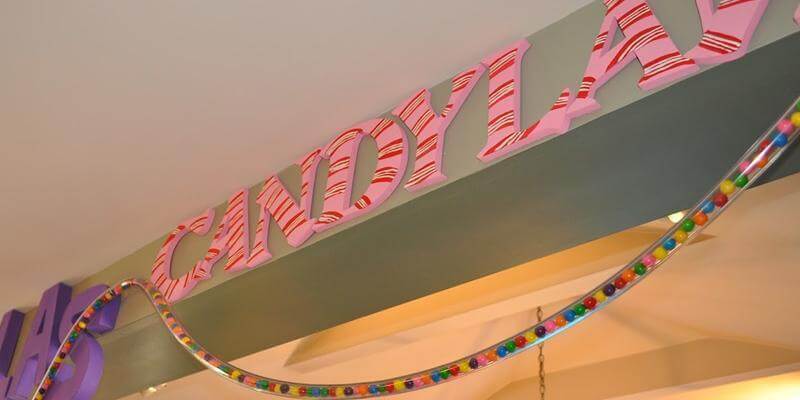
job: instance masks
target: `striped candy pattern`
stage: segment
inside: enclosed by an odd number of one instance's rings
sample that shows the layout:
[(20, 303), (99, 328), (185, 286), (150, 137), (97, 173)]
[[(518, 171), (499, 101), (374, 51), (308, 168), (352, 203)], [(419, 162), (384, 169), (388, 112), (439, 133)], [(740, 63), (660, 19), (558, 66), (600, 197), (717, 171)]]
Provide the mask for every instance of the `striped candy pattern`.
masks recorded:
[(521, 63), (524, 55), (530, 47), (528, 40), (522, 40), (486, 58), (482, 62), (489, 71), (488, 122), (488, 136), (487, 143), (477, 157), (484, 161), (490, 161), (504, 156), (512, 152), (534, 144), (547, 137), (564, 133), (568, 130), (570, 121), (567, 117), (567, 107), (571, 91), (565, 89), (545, 116), (524, 130), (520, 129), (520, 107)]
[[(575, 99), (568, 107), (568, 117), (573, 118), (594, 112), (601, 108), (595, 97), (596, 91), (612, 78), (623, 68), (637, 58), (643, 68), (643, 75), (638, 84), (644, 90), (655, 88), (697, 72), (699, 68), (692, 59), (681, 54), (653, 12), (646, 0), (603, 0), (608, 10), (594, 45), (584, 77)], [(618, 29), (623, 33), (624, 39), (612, 48), (612, 40)]]
[(696, 0), (704, 32), (700, 42), (686, 54), (698, 63), (704, 65), (714, 65), (734, 60), (741, 57), (746, 53), (754, 32), (760, 21), (768, 5), (769, 0), (722, 0), (714, 11), (714, 0)]
[(228, 255), (224, 268), (227, 271), (235, 271), (243, 269), (247, 266), (249, 233), (248, 208), (248, 189), (240, 189), (229, 198), (226, 209), (210, 245), (203, 259), (198, 265), (198, 269), (203, 274), (209, 277), (214, 266), (223, 256)]
[(292, 398), (321, 398), (328, 399), (381, 397), (428, 388), (472, 374), (539, 345), (581, 322), (615, 300), (649, 276), (718, 217), (759, 177), (779, 158), (797, 137), (800, 130), (800, 102), (786, 112), (781, 120), (766, 131), (712, 190), (687, 214), (691, 217), (677, 223), (656, 241), (611, 277), (561, 310), (533, 326), (475, 353), (440, 366), (389, 379), (349, 384), (311, 384), (291, 382), (261, 376), (239, 368), (210, 353), (189, 334), (173, 313), (164, 295), (151, 282), (134, 279), (128, 279), (106, 291), (81, 313), (57, 351), (46, 372), (32, 396), (32, 400), (43, 400), (56, 383), (59, 371), (96, 314), (130, 288), (141, 289), (156, 310), (162, 322), (181, 347), (207, 368), (224, 378), (257, 392)]
[(289, 245), (298, 246), (305, 242), (313, 233), (313, 221), (310, 212), (317, 167), (321, 159), (321, 150), (317, 149), (297, 163), (301, 170), (302, 182), (300, 204), (295, 200), (276, 175), (267, 178), (257, 198), (260, 209), (252, 251), (249, 250), (248, 189), (240, 189), (229, 198), (225, 212), (209, 247), (203, 258), (187, 273), (176, 279), (171, 278), (172, 259), (175, 248), (182, 238), (190, 231), (201, 236), (207, 233), (214, 219), (214, 211), (210, 209), (200, 216), (179, 225), (168, 236), (158, 253), (151, 271), (151, 280), (158, 290), (163, 292), (167, 301), (174, 302), (186, 296), (199, 282), (210, 278), (214, 265), (227, 255), (227, 259), (224, 268), (227, 272), (256, 267), (271, 258), (268, 246), (269, 218), (273, 219), (286, 237)]
[(173, 279), (171, 271), (173, 255), (176, 248), (181, 239), (188, 233), (192, 233), (202, 236), (208, 232), (212, 224), (214, 217), (214, 209), (208, 209), (201, 215), (188, 220), (178, 225), (167, 237), (158, 252), (151, 270), (150, 280), (156, 289), (163, 293), (168, 302), (173, 302), (186, 296), (196, 286), (198, 282), (210, 278), (208, 274), (199, 269), (199, 262), (188, 272), (177, 278)]
[(275, 222), (286, 238), (288, 244), (295, 247), (302, 245), (314, 233), (313, 228), (314, 220), (311, 215), (311, 209), (313, 200), (317, 169), (321, 159), (321, 149), (315, 149), (295, 164), (300, 169), (301, 177), (300, 199), (299, 204), (276, 175), (272, 175), (266, 179), (256, 199), (260, 212), (256, 227), (253, 249), (248, 258), (247, 263), (248, 267), (255, 267), (269, 260), (272, 256), (268, 248), (269, 238), (269, 225), (270, 217)]
[[(326, 190), (324, 195), (323, 210), (313, 227), (314, 231), (321, 232), (365, 213), (377, 206), (387, 199), (400, 183), (407, 165), (408, 142), (402, 129), (390, 119), (382, 118), (367, 121), (345, 131), (332, 140), (322, 153), (322, 157), (330, 160)], [(360, 142), (367, 134), (374, 140), (378, 150), (377, 164), (369, 186), (361, 196), (351, 205), (352, 192), (355, 170), (355, 162)]]
[(430, 103), (430, 90), (424, 89), (419, 91), (393, 110), (392, 114), (398, 117), (411, 131), (417, 139), (417, 148), (415, 156), (414, 170), (411, 176), (404, 186), (407, 190), (414, 191), (445, 181), (446, 177), (442, 171), (442, 163), (444, 140), (447, 129), (485, 70), (483, 66), (479, 64), (460, 73), (451, 80), (452, 87), (450, 96), (440, 115), (436, 114)]

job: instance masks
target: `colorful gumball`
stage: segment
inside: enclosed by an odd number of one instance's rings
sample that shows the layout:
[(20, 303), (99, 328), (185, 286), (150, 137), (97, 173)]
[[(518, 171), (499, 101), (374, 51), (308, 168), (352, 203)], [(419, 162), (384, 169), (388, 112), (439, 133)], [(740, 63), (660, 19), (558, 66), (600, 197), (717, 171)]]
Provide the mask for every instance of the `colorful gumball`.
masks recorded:
[(721, 193), (728, 195), (729, 195), (735, 191), (735, 186), (733, 182), (729, 180), (726, 179), (721, 183), (719, 188)]
[(744, 174), (748, 174), (750, 171), (751, 162), (746, 160), (739, 164), (738, 169), (740, 172)]
[(783, 134), (778, 134), (774, 136), (773, 142), (777, 147), (781, 148), (787, 145), (788, 143), (788, 139), (787, 135)]
[(722, 207), (726, 205), (728, 201), (728, 198), (725, 194), (721, 193), (717, 193), (713, 198), (712, 200), (717, 207)]
[(597, 300), (593, 297), (588, 297), (583, 300), (583, 304), (586, 308), (587, 309), (591, 310), (595, 308), (597, 304)]
[(683, 243), (688, 239), (688, 235), (685, 231), (681, 230), (679, 230), (674, 233), (673, 237), (677, 243)]
[(534, 331), (537, 336), (537, 337), (542, 338), (547, 335), (547, 329), (542, 325), (538, 326), (537, 326)]
[(614, 284), (608, 284), (603, 287), (603, 291), (606, 296), (613, 296), (617, 290), (616, 283), (617, 285), (616, 280)]
[(790, 120), (792, 123), (796, 128), (800, 128), (800, 111), (798, 112), (796, 112), (791, 115)]
[(580, 316), (582, 316), (586, 314), (587, 308), (586, 306), (582, 304), (579, 304), (575, 306), (573, 310), (574, 310), (575, 315)]
[(734, 183), (737, 187), (742, 188), (743, 188), (748, 184), (749, 180), (748, 176), (743, 174), (741, 174), (735, 179)]
[(637, 263), (634, 267), (634, 271), (637, 275), (641, 276), (645, 274), (647, 272), (647, 268), (641, 263)]
[(637, 276), (633, 270), (631, 269), (627, 269), (629, 270), (624, 271), (622, 275), (621, 274), (622, 279), (629, 283), (635, 280)]
[(785, 134), (790, 134), (794, 129), (794, 127), (790, 119), (782, 119), (777, 125), (777, 131), (778, 131)]
[(604, 291), (600, 290), (596, 292), (591, 296), (597, 301), (598, 304), (603, 302), (606, 301), (607, 297), (606, 296), (603, 292)]
[(667, 257), (668, 253), (663, 247), (657, 247), (657, 248), (653, 250), (652, 254), (656, 259), (661, 260), (665, 259)]
[(704, 201), (702, 206), (701, 209), (704, 213), (709, 214), (713, 212), (715, 208), (714, 202), (707, 200), (705, 201)]
[(697, 212), (692, 218), (692, 221), (697, 225), (703, 226), (704, 225), (708, 222), (708, 217), (705, 213), (701, 212)]

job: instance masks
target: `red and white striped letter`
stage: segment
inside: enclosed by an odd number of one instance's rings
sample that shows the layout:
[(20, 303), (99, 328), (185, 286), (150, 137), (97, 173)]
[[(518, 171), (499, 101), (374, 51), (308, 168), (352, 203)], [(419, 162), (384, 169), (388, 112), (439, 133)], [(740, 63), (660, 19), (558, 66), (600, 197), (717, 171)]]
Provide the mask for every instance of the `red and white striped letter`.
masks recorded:
[(410, 191), (414, 191), (443, 182), (446, 178), (443, 172), (442, 162), (445, 134), (447, 129), (485, 70), (483, 65), (479, 64), (455, 76), (452, 80), (452, 87), (450, 96), (447, 104), (439, 116), (432, 108), (430, 101), (431, 92), (425, 88), (418, 92), (392, 111), (392, 114), (398, 117), (406, 124), (417, 139), (417, 148), (415, 158), (414, 170), (410, 178), (404, 187)]
[(302, 175), (301, 204), (298, 204), (279, 179), (274, 175), (266, 179), (257, 199), (260, 210), (259, 219), (257, 223), (255, 243), (252, 252), (248, 251), (249, 235), (248, 189), (240, 189), (229, 199), (227, 208), (205, 257), (198, 269), (204, 274), (210, 276), (212, 268), (225, 254), (229, 255), (224, 267), (224, 271), (237, 271), (258, 266), (272, 257), (268, 249), (269, 217), (273, 218), (286, 237), (289, 244), (296, 247), (305, 242), (313, 233), (312, 227), (313, 223), (310, 213), (317, 167), (320, 160), (321, 150), (316, 149), (298, 162)]
[(209, 278), (202, 271), (198, 270), (199, 262), (193, 267), (191, 271), (176, 279), (172, 278), (171, 268), (174, 251), (182, 238), (189, 232), (202, 236), (208, 232), (213, 222), (214, 214), (213, 209), (208, 209), (201, 215), (188, 220), (178, 225), (166, 238), (159, 251), (152, 267), (150, 281), (164, 294), (166, 301), (173, 302), (186, 296), (197, 284), (201, 280)]
[(228, 258), (224, 267), (225, 271), (236, 271), (247, 267), (249, 233), (248, 206), (248, 189), (240, 189), (229, 198), (225, 212), (205, 256), (197, 267), (200, 275), (206, 277), (210, 277), (214, 264), (227, 254)]
[(269, 217), (273, 219), (284, 234), (289, 244), (294, 247), (302, 245), (314, 232), (313, 228), (314, 220), (311, 215), (317, 169), (320, 161), (321, 149), (316, 149), (295, 164), (300, 168), (301, 178), (300, 203), (296, 201), (276, 175), (267, 178), (257, 198), (260, 210), (260, 214), (257, 224), (255, 242), (252, 252), (247, 261), (247, 266), (252, 267), (258, 266), (272, 257), (268, 247)]
[[(599, 110), (601, 106), (595, 99), (596, 91), (619, 72), (636, 57), (644, 68), (643, 77), (638, 81), (641, 88), (647, 90), (661, 86), (697, 72), (699, 68), (695, 62), (681, 54), (659, 21), (653, 13), (646, 0), (603, 0), (608, 9), (598, 35), (580, 88), (575, 99), (568, 107), (568, 115), (573, 118)], [(618, 28), (623, 32), (624, 40), (613, 48), (610, 48)]]
[[(402, 129), (388, 118), (370, 120), (359, 124), (338, 135), (325, 149), (322, 156), (330, 161), (326, 191), (324, 197), (324, 209), (314, 226), (315, 231), (320, 232), (366, 213), (386, 200), (398, 185), (404, 174), (407, 162), (408, 143)], [(355, 171), (355, 164), (359, 145), (363, 137), (368, 134), (375, 140), (378, 150), (378, 161), (370, 184), (363, 195), (351, 206), (352, 190)]]
[(685, 55), (702, 65), (711, 65), (720, 64), (740, 58), (746, 52), (753, 34), (761, 19), (770, 0), (721, 0), (714, 12), (714, 0), (696, 0), (704, 35), (699, 43)]
[(520, 125), (520, 108), (521, 64), (522, 58), (530, 46), (527, 40), (520, 40), (511, 46), (486, 58), (482, 62), (489, 70), (488, 127), (488, 138), (486, 146), (480, 151), (478, 158), (486, 162), (496, 159), (516, 150), (532, 145), (547, 137), (562, 134), (568, 130), (570, 122), (566, 112), (570, 94), (569, 88), (563, 91), (548, 113), (541, 119), (522, 131)]

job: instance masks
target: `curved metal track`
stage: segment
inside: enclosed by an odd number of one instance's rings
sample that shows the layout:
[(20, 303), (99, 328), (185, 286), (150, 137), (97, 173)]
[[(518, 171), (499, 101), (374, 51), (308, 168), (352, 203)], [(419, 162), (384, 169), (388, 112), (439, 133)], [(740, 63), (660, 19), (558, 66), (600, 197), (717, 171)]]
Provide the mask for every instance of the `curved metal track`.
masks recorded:
[(132, 288), (140, 290), (148, 299), (158, 313), (164, 325), (180, 345), (205, 367), (228, 380), (242, 385), (254, 391), (295, 398), (368, 398), (403, 393), (432, 387), (477, 372), (520, 353), (535, 347), (583, 321), (629, 290), (647, 277), (729, 207), (732, 202), (774, 163), (797, 138), (800, 127), (800, 103), (798, 99), (772, 127), (762, 134), (723, 178), (687, 213), (688, 217), (675, 225), (622, 269), (574, 303), (525, 330), (478, 352), (442, 365), (402, 376), (368, 382), (341, 384), (296, 383), (262, 376), (236, 367), (216, 357), (192, 338), (172, 312), (164, 297), (149, 281), (137, 279), (125, 280), (98, 297), (83, 313), (63, 342), (36, 390), (32, 395), (33, 400), (44, 399), (52, 386), (61, 365), (79, 340), (92, 316), (110, 302)]

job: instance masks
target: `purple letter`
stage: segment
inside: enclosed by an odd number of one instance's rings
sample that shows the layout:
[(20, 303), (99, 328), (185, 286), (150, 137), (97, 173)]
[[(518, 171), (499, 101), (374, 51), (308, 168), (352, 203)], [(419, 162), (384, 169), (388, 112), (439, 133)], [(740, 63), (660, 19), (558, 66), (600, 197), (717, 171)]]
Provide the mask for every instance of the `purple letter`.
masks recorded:
[[(96, 391), (103, 373), (103, 349), (91, 334), (83, 334), (70, 354), (75, 367), (64, 364), (55, 384), (48, 395), (48, 399), (57, 400), (88, 400), (92, 398)], [(102, 295), (109, 287), (103, 285), (96, 285), (74, 297), (66, 309), (64, 316), (61, 320), (59, 331), (59, 337), (66, 338), (74, 323), (81, 315), (86, 307), (92, 304), (98, 296)], [(100, 312), (95, 313), (87, 327), (89, 333), (98, 335), (113, 330), (119, 310), (120, 302), (118, 298), (107, 304)]]
[(60, 343), (57, 334), (58, 323), (70, 299), (71, 290), (69, 286), (59, 283), (43, 293), (38, 309), (31, 326), (22, 352), (16, 366), (16, 378), (12, 383), (8, 398), (15, 400), (27, 400), (37, 384), (42, 378), (57, 350)]
[(16, 310), (11, 310), (4, 315), (0, 327), (0, 398), (5, 399), (9, 387), (11, 382), (10, 371), (11, 363), (16, 347), (18, 341), (24, 318), (24, 314)]

